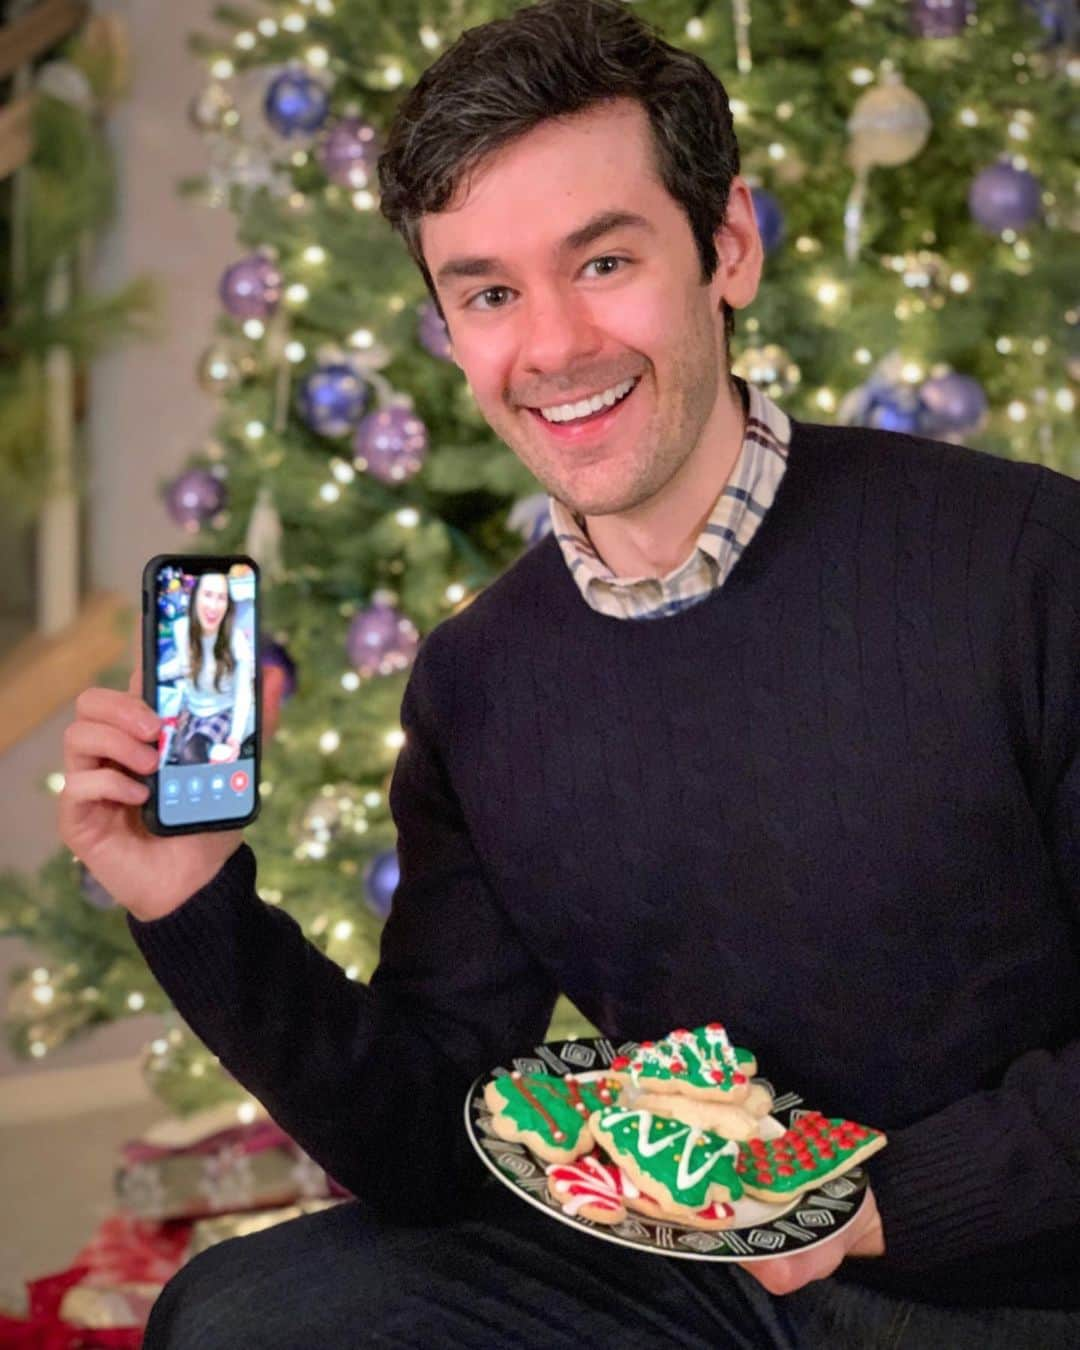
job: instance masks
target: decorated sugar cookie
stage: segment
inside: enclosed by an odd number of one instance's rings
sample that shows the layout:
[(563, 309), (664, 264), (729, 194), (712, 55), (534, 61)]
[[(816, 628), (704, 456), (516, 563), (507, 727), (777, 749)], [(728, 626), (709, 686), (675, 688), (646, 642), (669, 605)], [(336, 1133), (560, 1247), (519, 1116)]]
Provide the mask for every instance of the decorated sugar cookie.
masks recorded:
[[(593, 1152), (569, 1162), (550, 1164), (546, 1168), (549, 1196), (559, 1204), (565, 1214), (585, 1218), (599, 1223), (616, 1224), (626, 1218), (628, 1208), (657, 1219), (664, 1215), (656, 1198), (641, 1192), (622, 1168)], [(712, 1230), (729, 1227), (734, 1217), (734, 1207), (724, 1202), (712, 1202), (686, 1222), (695, 1227)]]
[(708, 1131), (644, 1110), (625, 1110), (618, 1107), (595, 1112), (590, 1118), (590, 1131), (607, 1155), (625, 1171), (636, 1188), (656, 1200), (660, 1213), (690, 1223), (697, 1213), (715, 1203), (725, 1204), (742, 1196), (742, 1185), (735, 1168), (741, 1145)]
[(611, 1065), (612, 1075), (642, 1091), (655, 1091), (735, 1104), (742, 1103), (749, 1094), (751, 1077), (757, 1070), (756, 1058), (751, 1051), (732, 1045), (722, 1024), (714, 1022), (691, 1031), (681, 1028), (673, 1031), (659, 1042), (643, 1041), (634, 1054), (617, 1057)]
[[(683, 1094), (652, 1092), (639, 1094), (632, 1104), (652, 1112), (709, 1130), (728, 1139), (745, 1141), (757, 1136), (761, 1125), (760, 1118), (747, 1109), (745, 1104), (734, 1105), (729, 1103), (706, 1101)], [(624, 1097), (624, 1104), (631, 1104)]]
[(747, 1194), (766, 1202), (783, 1203), (849, 1170), (886, 1145), (887, 1140), (883, 1133), (844, 1119), (828, 1119), (818, 1112), (809, 1112), (800, 1117), (780, 1138), (766, 1141), (756, 1138), (739, 1144), (736, 1170)]
[(612, 1078), (580, 1083), (572, 1075), (563, 1078), (540, 1074), (523, 1074), (516, 1071), (493, 1079), (484, 1088), (484, 1100), (492, 1114), (491, 1126), (500, 1138), (525, 1144), (540, 1157), (550, 1162), (568, 1161), (588, 1152), (594, 1143), (589, 1126), (590, 1114), (615, 1104), (621, 1090), (620, 1084)]
[(636, 1197), (640, 1194), (628, 1176), (615, 1164), (603, 1161), (594, 1154), (588, 1154), (569, 1162), (551, 1164), (546, 1168), (549, 1195), (560, 1205), (564, 1213), (614, 1225), (627, 1217), (626, 1201), (631, 1196)]
[(635, 1197), (627, 1196), (626, 1203), (629, 1208), (654, 1219), (668, 1219), (686, 1226), (712, 1231), (717, 1231), (731, 1227), (735, 1216), (735, 1208), (727, 1202), (712, 1202), (702, 1210), (696, 1211), (691, 1217), (683, 1213), (665, 1212), (656, 1199), (639, 1191)]

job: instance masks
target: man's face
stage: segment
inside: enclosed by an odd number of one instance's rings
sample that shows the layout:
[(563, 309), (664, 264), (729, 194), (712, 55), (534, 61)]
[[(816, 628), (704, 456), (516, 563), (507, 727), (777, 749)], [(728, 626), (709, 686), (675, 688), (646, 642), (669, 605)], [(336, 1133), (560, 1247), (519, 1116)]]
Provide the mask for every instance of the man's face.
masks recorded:
[[(758, 279), (751, 256), (752, 285), (748, 297), (730, 279), (746, 262), (737, 248), (728, 267), (719, 231), (722, 264), (712, 283), (705, 285), (689, 221), (656, 174), (647, 115), (639, 103), (623, 98), (570, 119), (548, 121), (485, 160), (449, 210), (422, 218), (422, 249), (445, 313), (456, 362), (462, 369), (485, 420), (549, 492), (582, 516), (631, 511), (661, 492), (694, 450), (727, 379), (721, 298), (747, 304)], [(588, 419), (552, 424), (538, 413), (621, 388), (633, 379), (635, 386), (620, 404)], [(612, 211), (641, 217), (645, 224), (624, 223), (571, 245), (567, 237)], [(748, 192), (737, 178), (728, 217), (748, 210), (756, 244)]]

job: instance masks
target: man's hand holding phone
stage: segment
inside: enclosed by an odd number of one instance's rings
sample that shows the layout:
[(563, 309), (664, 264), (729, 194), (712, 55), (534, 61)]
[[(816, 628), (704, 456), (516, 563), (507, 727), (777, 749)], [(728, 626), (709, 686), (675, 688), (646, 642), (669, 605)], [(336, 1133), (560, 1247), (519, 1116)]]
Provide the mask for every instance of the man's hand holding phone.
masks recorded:
[(142, 819), (141, 808), (150, 793), (141, 776), (152, 774), (158, 766), (158, 736), (161, 720), (143, 699), (140, 645), (137, 639), (136, 665), (127, 693), (103, 688), (86, 689), (76, 700), (76, 717), (64, 735), (65, 786), (59, 797), (59, 829), (62, 840), (117, 902), (143, 921), (159, 918), (174, 910), (214, 877), (243, 840), (242, 830), (220, 830), (163, 837), (149, 833)]

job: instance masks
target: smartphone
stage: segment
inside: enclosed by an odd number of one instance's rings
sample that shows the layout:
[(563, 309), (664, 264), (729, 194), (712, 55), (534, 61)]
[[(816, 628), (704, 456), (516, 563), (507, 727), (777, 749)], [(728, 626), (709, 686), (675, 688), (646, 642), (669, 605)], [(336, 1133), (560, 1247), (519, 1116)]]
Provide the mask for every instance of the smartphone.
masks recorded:
[(262, 681), (259, 656), (261, 636), (259, 567), (245, 555), (157, 555), (145, 565), (142, 581), (143, 697), (162, 719), (156, 771), (145, 779), (151, 793), (142, 808), (144, 823), (153, 834), (168, 835), (240, 828), (256, 819), (259, 807)]

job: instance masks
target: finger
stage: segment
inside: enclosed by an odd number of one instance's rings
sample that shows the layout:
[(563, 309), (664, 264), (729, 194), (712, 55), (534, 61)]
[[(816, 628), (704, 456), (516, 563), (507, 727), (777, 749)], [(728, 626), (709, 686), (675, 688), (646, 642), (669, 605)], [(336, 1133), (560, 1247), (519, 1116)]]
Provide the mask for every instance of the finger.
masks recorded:
[(78, 718), (113, 725), (136, 739), (147, 741), (157, 735), (161, 720), (140, 698), (120, 691), (94, 687), (83, 691), (76, 700), (75, 707)]
[(158, 750), (145, 741), (136, 739), (115, 727), (105, 723), (80, 720), (69, 725), (64, 734), (64, 768), (67, 773), (83, 771), (100, 767), (103, 761), (110, 761), (139, 775), (152, 773), (158, 764)]
[(119, 769), (99, 768), (66, 776), (61, 797), (71, 803), (83, 804), (108, 801), (124, 804), (137, 804), (146, 801), (150, 789)]
[(831, 1244), (823, 1244), (820, 1248), (791, 1257), (782, 1257), (759, 1262), (741, 1263), (742, 1268), (752, 1275), (770, 1294), (781, 1295), (792, 1292), (811, 1282), (824, 1278), (833, 1273), (843, 1258), (843, 1248), (837, 1255), (831, 1248)]

